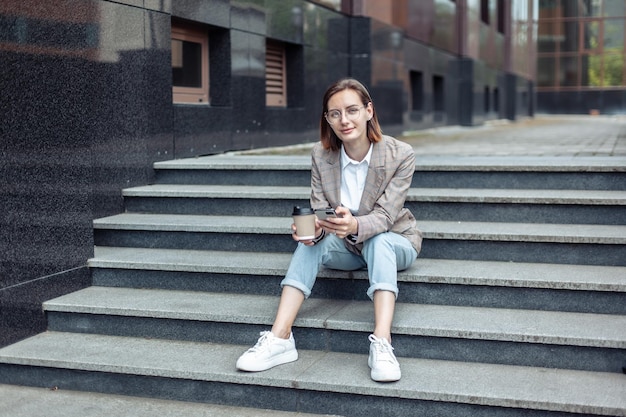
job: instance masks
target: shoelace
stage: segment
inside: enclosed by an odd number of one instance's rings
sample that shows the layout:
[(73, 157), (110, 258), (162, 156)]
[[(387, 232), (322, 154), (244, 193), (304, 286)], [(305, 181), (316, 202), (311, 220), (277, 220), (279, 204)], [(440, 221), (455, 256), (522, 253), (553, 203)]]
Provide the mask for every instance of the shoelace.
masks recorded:
[(376, 351), (378, 360), (385, 360), (391, 362), (395, 362), (393, 352), (394, 348), (388, 343), (386, 339), (378, 338), (372, 334), (368, 338), (369, 341), (372, 342)]
[(273, 334), (269, 331), (260, 332), (260, 337), (257, 342), (253, 347), (248, 350), (248, 352), (258, 352), (262, 350), (271, 343), (272, 337), (273, 339)]

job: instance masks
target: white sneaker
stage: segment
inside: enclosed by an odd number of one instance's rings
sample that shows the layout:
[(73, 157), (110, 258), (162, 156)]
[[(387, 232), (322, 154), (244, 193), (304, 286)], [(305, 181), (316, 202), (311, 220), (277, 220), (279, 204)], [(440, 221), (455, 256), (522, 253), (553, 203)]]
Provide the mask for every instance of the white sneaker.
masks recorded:
[(295, 346), (295, 341), (292, 333), (287, 340), (276, 337), (271, 331), (265, 331), (260, 333), (260, 337), (255, 345), (240, 356), (236, 364), (237, 369), (244, 371), (255, 372), (267, 370), (275, 366), (295, 361), (298, 359), (298, 353)]
[(399, 364), (393, 352), (393, 348), (385, 338), (378, 338), (372, 334), (368, 338), (371, 343), (370, 346), (370, 351), (368, 360), (368, 364), (371, 369), (371, 379), (378, 382), (391, 382), (400, 380), (401, 376), (401, 372)]

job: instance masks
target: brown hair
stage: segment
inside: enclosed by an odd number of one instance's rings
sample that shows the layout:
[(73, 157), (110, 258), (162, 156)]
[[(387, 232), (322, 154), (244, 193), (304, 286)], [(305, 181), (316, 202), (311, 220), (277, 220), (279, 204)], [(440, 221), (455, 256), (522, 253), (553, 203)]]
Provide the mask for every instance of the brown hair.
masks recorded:
[(330, 125), (325, 119), (325, 115), (328, 109), (328, 102), (333, 95), (343, 90), (350, 89), (356, 92), (360, 97), (363, 105), (366, 106), (372, 102), (372, 109), (373, 113), (372, 117), (367, 123), (367, 136), (370, 142), (379, 142), (382, 138), (382, 131), (379, 124), (374, 106), (369, 93), (363, 84), (352, 78), (343, 78), (331, 85), (327, 90), (323, 98), (323, 107), (320, 122), (320, 139), (325, 149), (336, 151), (341, 148), (341, 142)]

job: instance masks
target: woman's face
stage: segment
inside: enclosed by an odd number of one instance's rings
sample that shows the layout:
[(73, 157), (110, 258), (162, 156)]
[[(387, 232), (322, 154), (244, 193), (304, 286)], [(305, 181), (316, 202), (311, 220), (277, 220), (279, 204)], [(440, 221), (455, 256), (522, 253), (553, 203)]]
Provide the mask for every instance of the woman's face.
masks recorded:
[(331, 96), (327, 104), (327, 120), (332, 120), (331, 127), (337, 136), (344, 144), (348, 145), (362, 141), (369, 143), (367, 136), (367, 122), (373, 116), (373, 112), (371, 102), (364, 106), (358, 93), (351, 89), (345, 89)]

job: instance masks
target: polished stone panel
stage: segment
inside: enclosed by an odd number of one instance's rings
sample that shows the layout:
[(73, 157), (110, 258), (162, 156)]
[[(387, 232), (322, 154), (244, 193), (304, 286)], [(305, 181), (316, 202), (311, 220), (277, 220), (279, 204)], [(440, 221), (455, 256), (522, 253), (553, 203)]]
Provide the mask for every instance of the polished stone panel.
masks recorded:
[(86, 267), (81, 267), (61, 273), (22, 283), (0, 290), (0, 346), (7, 345), (30, 336), (34, 333), (46, 331), (46, 319), (42, 307), (42, 303), (47, 300), (87, 286), (90, 282), (90, 275)]
[(330, 51), (347, 53), (349, 38), (348, 32), (350, 25), (350, 20), (338, 13), (322, 7), (309, 7), (305, 7), (303, 32), (304, 38), (304, 43), (317, 50), (326, 49)]
[(228, 0), (213, 0), (209, 1), (203, 0), (187, 0), (183, 1), (177, 0), (172, 0), (171, 10), (172, 16), (193, 21), (228, 28), (230, 25), (230, 5)]
[[(233, 29), (241, 30), (261, 35), (267, 34), (267, 8), (260, 6), (258, 1), (250, 0), (242, 0), (231, 4), (230, 26)], [(274, 0), (269, 3), (276, 3)]]
[(175, 156), (180, 157), (213, 154), (230, 150), (232, 146), (231, 134), (233, 125), (232, 116), (232, 110), (228, 108), (213, 107), (196, 105), (175, 105), (174, 109), (175, 125)]
[(271, 38), (288, 41), (296, 43), (301, 43), (303, 38), (303, 25), (306, 3), (301, 0), (283, 0), (279, 2), (266, 2), (266, 6), (267, 36)]
[(0, 333), (5, 344), (46, 328), (40, 305), (43, 300), (88, 285), (89, 279), (84, 265), (93, 252), (92, 219), (123, 210), (120, 188), (147, 183), (152, 176), (151, 161), (173, 158), (170, 67), (169, 60), (169, 16), (160, 12), (143, 9), (133, 2), (76, 1), (58, 1), (52, 9), (47, 3), (27, 0), (20, 3), (26, 6), (0, 18), (0, 31), (13, 47), (2, 49), (3, 75), (0, 80), (0, 104), (2, 125), (2, 187), (0, 233), (2, 252), (0, 263)]

